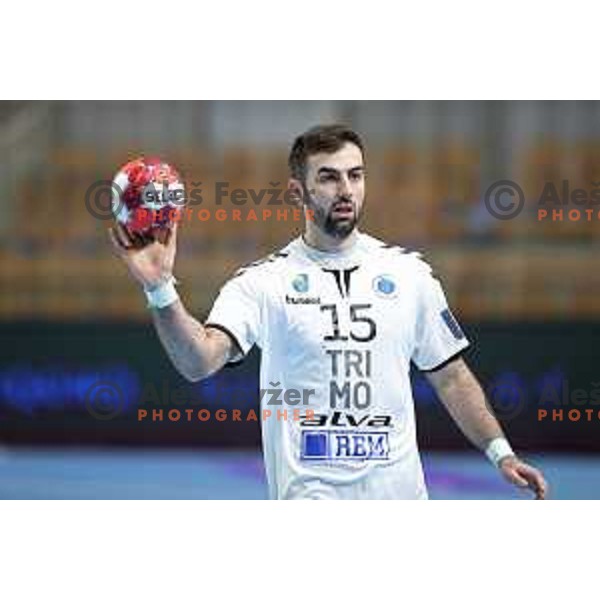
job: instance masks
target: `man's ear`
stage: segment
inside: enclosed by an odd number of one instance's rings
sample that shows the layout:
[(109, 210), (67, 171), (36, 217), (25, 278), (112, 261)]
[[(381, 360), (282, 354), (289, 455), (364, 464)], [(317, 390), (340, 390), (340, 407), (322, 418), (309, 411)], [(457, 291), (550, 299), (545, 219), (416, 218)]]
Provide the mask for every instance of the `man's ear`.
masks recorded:
[(290, 203), (294, 202), (296, 206), (300, 208), (304, 205), (304, 190), (301, 182), (294, 178), (289, 178), (288, 183), (287, 189), (288, 189), (287, 195), (290, 200)]

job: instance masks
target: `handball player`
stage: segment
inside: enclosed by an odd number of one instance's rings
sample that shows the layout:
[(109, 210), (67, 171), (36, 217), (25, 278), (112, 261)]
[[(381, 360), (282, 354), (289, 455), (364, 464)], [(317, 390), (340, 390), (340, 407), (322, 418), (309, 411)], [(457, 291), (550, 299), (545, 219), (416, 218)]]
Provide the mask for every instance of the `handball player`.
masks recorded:
[(427, 499), (427, 492), (417, 444), (414, 408), (409, 372), (411, 363), (426, 374), (441, 401), (467, 438), (488, 457), (503, 477), (512, 485), (530, 489), (538, 500), (546, 497), (547, 485), (542, 474), (515, 454), (486, 402), (482, 389), (461, 355), (470, 344), (448, 306), (442, 287), (420, 255), (378, 240), (357, 228), (365, 204), (365, 156), (363, 140), (356, 132), (340, 124), (313, 127), (295, 140), (290, 151), (288, 187), (306, 214), (304, 233), (266, 258), (242, 267), (222, 288), (204, 325), (190, 315), (177, 294), (173, 273), (176, 251), (176, 226), (160, 240), (136, 234), (120, 223), (110, 231), (113, 246), (145, 293), (160, 340), (176, 368), (187, 379), (194, 382), (210, 376), (228, 363), (240, 361), (256, 343), (262, 351), (260, 375), (261, 389), (279, 385), (285, 390), (315, 390), (310, 396), (311, 415), (298, 420), (262, 420), (263, 453), (271, 499)]

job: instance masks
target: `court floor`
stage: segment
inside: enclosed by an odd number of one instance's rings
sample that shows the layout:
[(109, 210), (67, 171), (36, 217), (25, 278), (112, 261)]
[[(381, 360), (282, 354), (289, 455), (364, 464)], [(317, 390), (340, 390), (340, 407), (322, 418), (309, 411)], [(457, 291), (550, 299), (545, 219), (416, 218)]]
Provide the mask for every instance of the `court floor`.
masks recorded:
[[(0, 499), (266, 499), (266, 487), (261, 457), (258, 452), (187, 450), (130, 450), (31, 448), (3, 447), (0, 451)], [(431, 499), (518, 499), (528, 497), (525, 493), (512, 489), (482, 457), (473, 453), (424, 453), (423, 460)], [(600, 499), (600, 457), (590, 456), (548, 454), (529, 458), (544, 471), (551, 485), (551, 497), (557, 499)]]

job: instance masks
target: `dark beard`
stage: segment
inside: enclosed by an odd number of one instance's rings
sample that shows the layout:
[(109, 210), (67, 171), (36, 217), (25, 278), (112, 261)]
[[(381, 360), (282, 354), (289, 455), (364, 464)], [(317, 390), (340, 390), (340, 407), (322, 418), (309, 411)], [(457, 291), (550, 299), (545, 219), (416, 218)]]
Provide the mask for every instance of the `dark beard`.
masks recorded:
[(313, 221), (321, 231), (337, 239), (344, 239), (350, 235), (357, 225), (361, 215), (354, 212), (352, 219), (336, 219), (332, 214), (332, 207), (328, 213), (321, 207), (317, 206), (308, 190), (305, 190), (305, 203), (308, 208), (313, 211)]
[(345, 219), (339, 220), (334, 219), (330, 212), (326, 216), (323, 226), (323, 231), (333, 237), (339, 239), (344, 239), (350, 235), (357, 225), (358, 219), (356, 215), (350, 220)]

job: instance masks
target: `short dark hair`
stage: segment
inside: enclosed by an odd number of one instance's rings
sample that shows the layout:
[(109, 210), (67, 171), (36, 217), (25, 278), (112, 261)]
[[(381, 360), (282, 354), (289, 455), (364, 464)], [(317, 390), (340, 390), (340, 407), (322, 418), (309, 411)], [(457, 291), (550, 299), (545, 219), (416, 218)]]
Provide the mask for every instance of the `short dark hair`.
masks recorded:
[(307, 158), (312, 155), (323, 152), (333, 153), (339, 150), (344, 144), (349, 143), (355, 144), (365, 156), (365, 148), (362, 139), (358, 133), (343, 124), (331, 124), (329, 125), (318, 125), (308, 130), (296, 138), (293, 144), (289, 155), (288, 162), (291, 176), (301, 181), (305, 179)]

